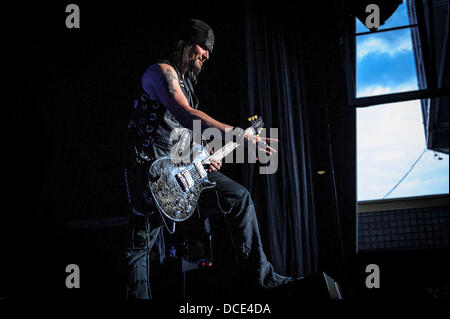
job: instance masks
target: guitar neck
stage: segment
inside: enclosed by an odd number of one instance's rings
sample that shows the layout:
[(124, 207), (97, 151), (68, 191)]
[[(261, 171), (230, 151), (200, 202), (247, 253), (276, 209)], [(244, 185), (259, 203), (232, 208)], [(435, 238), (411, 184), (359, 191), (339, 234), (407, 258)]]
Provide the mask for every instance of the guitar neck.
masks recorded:
[(213, 159), (215, 162), (219, 162), (230, 153), (240, 145), (234, 142), (228, 142), (227, 144), (218, 150), (213, 154), (209, 156), (204, 160), (201, 162), (204, 164), (210, 164)]
[[(219, 162), (225, 157), (229, 154), (241, 144), (238, 144), (238, 143), (230, 141), (224, 146), (218, 150), (213, 154), (209, 156), (204, 160), (203, 159), (202, 164), (210, 164), (212, 159), (213, 161)], [(249, 134), (253, 134), (255, 133), (254, 128), (250, 127), (245, 130), (245, 133)]]

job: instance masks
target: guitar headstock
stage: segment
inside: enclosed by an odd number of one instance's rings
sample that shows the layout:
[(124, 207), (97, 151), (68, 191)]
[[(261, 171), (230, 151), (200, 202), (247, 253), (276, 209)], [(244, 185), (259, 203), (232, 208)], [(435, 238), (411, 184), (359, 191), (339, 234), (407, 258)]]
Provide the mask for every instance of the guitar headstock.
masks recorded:
[(264, 126), (264, 123), (261, 118), (258, 118), (258, 115), (255, 115), (248, 118), (248, 119), (251, 129), (252, 127), (255, 132), (255, 135), (259, 135), (261, 132)]

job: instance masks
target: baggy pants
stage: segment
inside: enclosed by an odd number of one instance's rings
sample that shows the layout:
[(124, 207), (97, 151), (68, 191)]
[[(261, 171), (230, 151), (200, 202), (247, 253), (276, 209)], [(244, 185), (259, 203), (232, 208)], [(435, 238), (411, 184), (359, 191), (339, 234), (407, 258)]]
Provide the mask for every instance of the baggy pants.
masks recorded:
[[(216, 171), (208, 174), (209, 181), (216, 183), (215, 190), (217, 191), (220, 210), (224, 213), (225, 220), (232, 240), (238, 255), (238, 260), (248, 268), (253, 280), (258, 285), (263, 288), (273, 288), (286, 283), (293, 279), (275, 273), (272, 264), (268, 261), (264, 252), (253, 202), (250, 194), (246, 188), (221, 173)], [(127, 251), (127, 259), (130, 272), (128, 287), (129, 291), (129, 297), (140, 299), (151, 299), (151, 295), (149, 277), (149, 254), (157, 238), (163, 232), (162, 225), (152, 230), (149, 225), (144, 228), (134, 232), (134, 238), (133, 247)]]

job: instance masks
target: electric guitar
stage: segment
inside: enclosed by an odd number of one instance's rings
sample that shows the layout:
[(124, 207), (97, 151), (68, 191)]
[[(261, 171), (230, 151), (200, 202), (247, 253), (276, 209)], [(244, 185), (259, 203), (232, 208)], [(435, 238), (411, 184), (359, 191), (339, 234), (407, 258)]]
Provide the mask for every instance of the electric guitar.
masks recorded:
[[(239, 144), (231, 141), (211, 155), (202, 145), (194, 144), (188, 154), (180, 158), (175, 158), (168, 156), (162, 157), (153, 162), (149, 169), (148, 175), (149, 187), (156, 205), (161, 212), (172, 221), (179, 222), (186, 220), (193, 214), (198, 202), (199, 197), (203, 189), (213, 188), (216, 184), (209, 181), (205, 167), (210, 164), (212, 160), (219, 162), (226, 156), (239, 146)], [(260, 133), (264, 125), (263, 121), (256, 116), (248, 118), (251, 126), (243, 132), (257, 135)]]

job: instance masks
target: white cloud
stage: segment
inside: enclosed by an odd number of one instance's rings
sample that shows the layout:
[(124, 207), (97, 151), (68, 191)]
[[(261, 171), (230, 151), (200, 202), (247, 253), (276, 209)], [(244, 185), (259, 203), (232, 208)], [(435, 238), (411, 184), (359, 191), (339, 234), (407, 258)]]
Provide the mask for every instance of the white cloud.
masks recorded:
[[(379, 199), (383, 197), (399, 180), (408, 170), (425, 148), (425, 140), (420, 107), (420, 101), (416, 100), (357, 109), (357, 144), (358, 200)], [(389, 197), (414, 196), (437, 193), (448, 193), (448, 155), (441, 162), (435, 159), (432, 151), (428, 151), (409, 175)]]
[(379, 85), (369, 86), (361, 88), (362, 89), (358, 88), (357, 93), (357, 97), (361, 97), (374, 96), (378, 95), (387, 94), (410, 91), (418, 89), (417, 81), (414, 77), (412, 80), (394, 85), (387, 86)]
[[(416, 151), (423, 150), (425, 143), (420, 105), (420, 101), (416, 100), (412, 101), (408, 101), (392, 104), (387, 104), (358, 109), (357, 113), (358, 123), (357, 129), (358, 135), (358, 147), (364, 150), (378, 151), (375, 154), (382, 154), (385, 150), (389, 150), (390, 154), (393, 156), (395, 152), (399, 152), (404, 153), (403, 146), (413, 146)], [(373, 152), (370, 156), (374, 158)], [(399, 143), (403, 147), (398, 147)]]
[(357, 43), (357, 58), (359, 62), (365, 57), (370, 54), (387, 54), (392, 57), (398, 54), (405, 53), (412, 51), (412, 42), (410, 36), (403, 36), (396, 38), (391, 41), (384, 37), (378, 37), (370, 36), (372, 37), (365, 38)]

